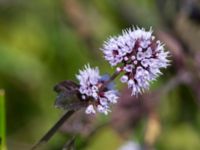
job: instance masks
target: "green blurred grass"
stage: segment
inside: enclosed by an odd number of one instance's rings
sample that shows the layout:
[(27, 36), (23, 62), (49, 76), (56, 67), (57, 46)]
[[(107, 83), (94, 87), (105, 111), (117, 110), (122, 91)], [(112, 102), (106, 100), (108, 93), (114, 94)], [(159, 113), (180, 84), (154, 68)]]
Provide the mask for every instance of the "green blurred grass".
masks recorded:
[(4, 90), (0, 90), (0, 143), (1, 141), (0, 145), (0, 149), (2, 150), (6, 150), (6, 127), (5, 112), (5, 94)]

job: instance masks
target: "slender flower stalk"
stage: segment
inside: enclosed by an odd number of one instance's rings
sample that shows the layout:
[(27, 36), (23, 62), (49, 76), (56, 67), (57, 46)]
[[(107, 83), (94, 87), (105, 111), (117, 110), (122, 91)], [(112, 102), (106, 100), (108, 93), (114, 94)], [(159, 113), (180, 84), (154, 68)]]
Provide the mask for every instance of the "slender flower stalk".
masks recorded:
[(61, 126), (61, 124), (62, 126), (64, 122), (73, 115), (75, 111), (73, 110), (66, 112), (54, 125), (39, 141), (30, 149), (33, 150), (37, 149), (40, 145), (44, 144), (50, 140), (50, 139)]
[(117, 71), (113, 73), (113, 75), (108, 79), (110, 80), (108, 80), (101, 86), (100, 91), (102, 90), (108, 85), (112, 82), (114, 81), (112, 80), (116, 80), (115, 79), (120, 73), (120, 71)]

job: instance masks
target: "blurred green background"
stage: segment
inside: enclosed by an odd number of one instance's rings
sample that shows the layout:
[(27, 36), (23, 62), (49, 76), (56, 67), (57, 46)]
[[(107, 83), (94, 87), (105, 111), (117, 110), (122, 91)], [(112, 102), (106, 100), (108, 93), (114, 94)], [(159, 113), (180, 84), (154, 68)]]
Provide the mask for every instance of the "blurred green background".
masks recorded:
[[(23, 0), (0, 0), (0, 88), (5, 90), (6, 96), (6, 116), (7, 146), (9, 150), (23, 150), (28, 149), (56, 122), (63, 112), (54, 107), (54, 102), (56, 94), (53, 91), (53, 86), (60, 81), (68, 79), (75, 80), (75, 75), (84, 64), (89, 63), (93, 66), (99, 66), (102, 73), (109, 73), (113, 72), (114, 68), (110, 68), (108, 63), (103, 60), (102, 54), (99, 49), (104, 41), (111, 35), (120, 34), (122, 29), (129, 27), (136, 26), (155, 29), (158, 34), (163, 31), (171, 34), (179, 40), (182, 45), (196, 54), (199, 50), (199, 32), (200, 34), (199, 18), (191, 17), (191, 10), (185, 7), (199, 6), (198, 1), (192, 0), (193, 3), (189, 5), (187, 0), (183, 1), (163, 0), (164, 1), (154, 0), (91, 0), (86, 1), (76, 0), (62, 0), (58, 1), (40, 0), (31, 1)], [(159, 117), (159, 126), (161, 126), (159, 136), (154, 144), (155, 149), (168, 150), (200, 150), (200, 115), (198, 95), (199, 87), (196, 87), (196, 91), (190, 86), (186, 84), (181, 84), (160, 98), (161, 100), (155, 109)], [(111, 126), (107, 126), (100, 129), (90, 138), (86, 138), (80, 135), (75, 142), (78, 149), (97, 150), (101, 150), (103, 145), (105, 150), (115, 150), (126, 140)], [(153, 84), (152, 90), (164, 85), (172, 78), (178, 74), (177, 68), (183, 71), (183, 65), (178, 62), (177, 55), (172, 58), (172, 65), (158, 81)], [(59, 132), (42, 148), (49, 150), (57, 150), (62, 149), (62, 147), (70, 136), (70, 134)], [(146, 123), (146, 117), (136, 127), (136, 132), (131, 133), (131, 138), (142, 144), (144, 142), (141, 137)], [(100, 116), (95, 117), (94, 127), (109, 121), (112, 115), (106, 116)], [(199, 59), (191, 59), (194, 55), (187, 59), (198, 62)], [(123, 85), (118, 85), (121, 89)], [(166, 44), (168, 49), (171, 47)], [(172, 37), (171, 41), (175, 43)]]

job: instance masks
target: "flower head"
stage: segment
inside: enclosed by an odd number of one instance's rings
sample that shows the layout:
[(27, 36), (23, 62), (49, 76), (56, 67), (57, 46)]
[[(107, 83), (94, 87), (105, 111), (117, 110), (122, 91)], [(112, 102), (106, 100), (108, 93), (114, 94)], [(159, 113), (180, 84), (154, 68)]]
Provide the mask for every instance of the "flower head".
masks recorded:
[(85, 113), (86, 112), (88, 114), (92, 114), (96, 113), (95, 109), (95, 107), (97, 111), (101, 113), (108, 114), (111, 102), (112, 103), (116, 103), (118, 98), (117, 93), (113, 88), (112, 83), (108, 84), (105, 88), (101, 88), (104, 83), (109, 79), (107, 76), (100, 76), (99, 74), (99, 70), (96, 66), (96, 68), (91, 68), (90, 65), (86, 65), (84, 69), (85, 70), (80, 70), (78, 75), (76, 76), (80, 83), (79, 91), (83, 100), (88, 101), (89, 105), (86, 109)]
[(161, 74), (160, 69), (165, 68), (169, 65), (169, 59), (168, 61), (169, 52), (164, 51), (164, 45), (152, 35), (152, 30), (148, 31), (139, 28), (135, 29), (124, 30), (122, 34), (116, 37), (112, 37), (105, 42), (102, 49), (105, 59), (113, 66), (120, 65), (120, 67), (117, 67), (117, 71), (123, 72), (125, 74), (121, 78), (121, 82), (128, 84), (128, 87), (132, 89), (132, 95), (136, 95), (143, 92), (144, 90), (149, 88), (150, 81), (154, 80)]

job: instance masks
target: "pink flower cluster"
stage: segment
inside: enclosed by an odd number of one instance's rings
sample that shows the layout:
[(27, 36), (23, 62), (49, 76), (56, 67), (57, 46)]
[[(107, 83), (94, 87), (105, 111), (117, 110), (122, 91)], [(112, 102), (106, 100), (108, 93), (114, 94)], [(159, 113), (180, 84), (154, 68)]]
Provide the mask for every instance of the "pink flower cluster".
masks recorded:
[[(104, 58), (109, 62), (111, 66), (117, 66), (116, 71), (123, 74), (119, 80), (123, 83), (127, 83), (128, 87), (132, 90), (132, 95), (137, 95), (144, 92), (145, 90), (149, 88), (151, 81), (156, 80), (157, 77), (162, 74), (160, 70), (167, 67), (169, 64), (169, 52), (164, 51), (164, 45), (152, 35), (152, 30), (148, 31), (138, 28), (137, 29), (133, 28), (133, 29), (124, 30), (121, 35), (112, 37), (106, 41), (101, 49), (104, 55)], [(110, 110), (110, 104), (117, 102), (118, 97), (117, 92), (113, 88), (105, 87), (102, 90), (102, 85), (107, 81), (102, 80), (102, 76), (100, 76), (98, 68), (91, 68), (88, 64), (84, 69), (79, 71), (77, 78), (80, 83), (79, 92), (81, 93), (82, 99), (90, 102), (85, 112), (88, 114), (93, 114), (97, 111), (101, 113), (107, 114)]]

